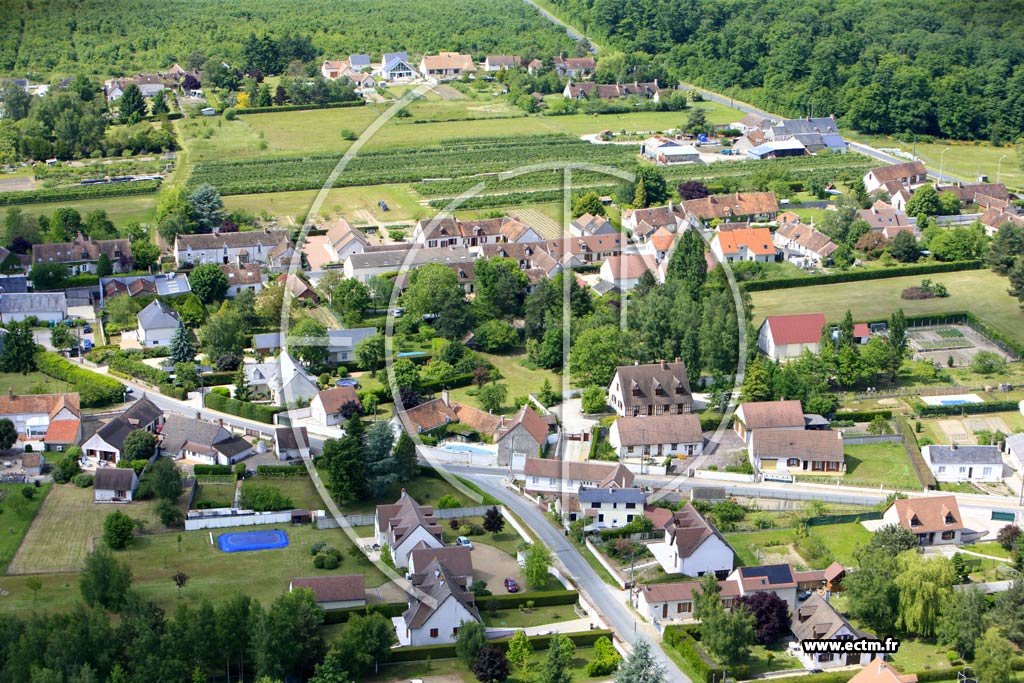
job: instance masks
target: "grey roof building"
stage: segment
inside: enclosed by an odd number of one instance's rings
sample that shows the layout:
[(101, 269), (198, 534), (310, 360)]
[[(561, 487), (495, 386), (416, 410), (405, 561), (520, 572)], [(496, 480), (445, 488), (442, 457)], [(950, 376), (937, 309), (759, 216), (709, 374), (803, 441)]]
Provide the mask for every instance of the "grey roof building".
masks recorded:
[(0, 293), (0, 321), (20, 321), (32, 316), (45, 320), (61, 320), (67, 317), (67, 299), (64, 292), (48, 292), (44, 293)]
[(1002, 464), (1002, 458), (999, 448), (993, 445), (931, 445), (925, 446), (923, 450), (927, 452), (926, 459), (935, 464)]
[(642, 507), (646, 501), (646, 494), (642, 488), (590, 488), (581, 486), (578, 495), (581, 506), (595, 502), (600, 503), (621, 504), (632, 503)]
[(177, 312), (175, 311), (166, 304), (159, 300), (155, 300), (139, 312), (137, 317), (139, 326), (145, 329), (172, 328), (177, 326), (179, 318)]

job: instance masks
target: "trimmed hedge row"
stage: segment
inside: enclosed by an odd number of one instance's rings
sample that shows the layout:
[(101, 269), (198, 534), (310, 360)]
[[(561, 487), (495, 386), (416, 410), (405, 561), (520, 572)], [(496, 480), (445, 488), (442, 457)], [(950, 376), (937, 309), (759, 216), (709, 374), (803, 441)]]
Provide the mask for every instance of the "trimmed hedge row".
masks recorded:
[(137, 181), (136, 182), (106, 183), (87, 185), (81, 185), (25, 191), (5, 192), (0, 193), (0, 206), (62, 201), (71, 201), (95, 198), (146, 194), (156, 192), (160, 186), (160, 181)]
[(257, 107), (240, 109), (236, 109), (236, 115), (243, 115), (267, 113), (312, 110), (353, 107), (365, 106), (365, 100), (359, 99), (354, 100), (321, 104), (295, 105), (285, 105), (266, 107)]
[(756, 280), (740, 283), (741, 289), (748, 292), (773, 290), (800, 287), (891, 278), (896, 277), (983, 269), (984, 263), (978, 259), (954, 262), (939, 262), (900, 266), (884, 269), (847, 271), (822, 275), (766, 280)]
[[(418, 646), (398, 648), (392, 651), (390, 662), (396, 663), (444, 659), (451, 659), (456, 657), (455, 644)], [(577, 647), (591, 647), (598, 638), (605, 637), (612, 638), (612, 632), (608, 630), (599, 629), (585, 632), (561, 634), (574, 642)], [(548, 649), (552, 636), (548, 635), (527, 636), (535, 651)], [(502, 650), (507, 649), (510, 638), (488, 641)]]
[(168, 382), (169, 376), (167, 373), (144, 363), (123, 355), (113, 355), (108, 360), (108, 367), (112, 369), (157, 386)]
[(204, 396), (204, 406), (210, 409), (269, 424), (273, 424), (274, 415), (282, 411), (281, 407), (255, 404), (226, 397), (213, 393), (209, 393)]
[(697, 676), (697, 683), (713, 683), (714, 679), (719, 679), (723, 676), (722, 669), (705, 655), (697, 641), (685, 627), (673, 625), (664, 627), (663, 640), (665, 644), (676, 649)]
[[(566, 605), (575, 604), (578, 600), (578, 595), (575, 591), (561, 590), (519, 594), (497, 595), (478, 599), (478, 606), (486, 606), (493, 600), (498, 605), (498, 609), (515, 609), (529, 601), (533, 602), (535, 607)], [(345, 623), (354, 614), (363, 614), (375, 612), (379, 612), (388, 617), (400, 616), (407, 608), (407, 603), (387, 603), (367, 606), (353, 607), (325, 611), (325, 624)], [(262, 474), (261, 468), (266, 466), (257, 466), (257, 474)], [(422, 646), (430, 648), (446, 646)]]
[(257, 475), (262, 477), (275, 478), (298, 477), (308, 476), (308, 471), (304, 465), (257, 465)]
[(877, 410), (850, 411), (842, 412), (837, 412), (834, 417), (835, 420), (847, 420), (855, 422), (869, 422), (879, 415), (886, 419), (891, 419), (893, 414), (892, 409), (881, 409)]
[(701, 431), (707, 432), (708, 431), (716, 431), (722, 419), (722, 414), (701, 414), (699, 417), (701, 427)]
[(71, 363), (62, 357), (52, 352), (40, 351), (33, 356), (38, 371), (57, 379), (65, 381), (72, 385), (79, 394), (82, 407), (99, 407), (124, 402), (124, 386), (115, 379), (91, 371)]
[(194, 475), (233, 475), (233, 467), (226, 465), (212, 465), (198, 464), (194, 466)]
[(922, 402), (914, 402), (914, 409), (921, 417), (945, 416), (953, 415), (1016, 411), (1019, 405), (1019, 401), (993, 401), (981, 403), (968, 403), (956, 405), (929, 405)]
[[(782, 677), (771, 679), (776, 682), (789, 683), (847, 683), (858, 671), (852, 670), (834, 671), (798, 676)], [(939, 681), (956, 680), (959, 669), (954, 668), (946, 669), (932, 669), (915, 673), (919, 683), (932, 683)]]
[(201, 375), (202, 386), (206, 387), (233, 384), (236, 373), (232, 371), (215, 371)]
[(168, 382), (164, 382), (157, 385), (157, 387), (160, 393), (169, 397), (179, 400), (187, 400), (188, 396), (188, 392), (183, 387), (172, 384)]

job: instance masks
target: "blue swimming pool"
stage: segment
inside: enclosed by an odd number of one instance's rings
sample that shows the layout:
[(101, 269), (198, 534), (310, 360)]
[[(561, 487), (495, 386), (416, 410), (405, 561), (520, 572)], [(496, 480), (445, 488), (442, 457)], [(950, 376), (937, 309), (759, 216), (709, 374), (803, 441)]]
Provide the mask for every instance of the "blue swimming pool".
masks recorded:
[(969, 401), (962, 399), (945, 399), (940, 401), (940, 405), (948, 406), (963, 405), (969, 403)]
[(267, 530), (265, 531), (235, 532), (222, 534), (218, 538), (218, 546), (222, 552), (238, 552), (282, 548), (290, 545), (286, 532), (279, 530)]
[(407, 351), (405, 352), (400, 352), (396, 355), (399, 357), (414, 357), (428, 355), (423, 351)]
[(483, 455), (493, 455), (493, 451), (478, 447), (471, 446), (466, 444), (454, 443), (446, 443), (438, 449), (450, 452), (469, 453)]

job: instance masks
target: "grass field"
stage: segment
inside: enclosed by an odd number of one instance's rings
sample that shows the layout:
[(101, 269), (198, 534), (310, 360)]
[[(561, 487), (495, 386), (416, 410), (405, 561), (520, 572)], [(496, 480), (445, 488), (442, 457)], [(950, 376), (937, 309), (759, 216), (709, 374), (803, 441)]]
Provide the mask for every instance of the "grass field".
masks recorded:
[(26, 374), (18, 373), (0, 373), (0, 391), (6, 391), (10, 390), (17, 394), (52, 393), (60, 393), (67, 389), (66, 383), (39, 372), (30, 372)]
[(896, 309), (901, 308), (908, 315), (962, 311), (970, 311), (995, 329), (1013, 338), (1024, 338), (1024, 315), (1017, 301), (1007, 293), (1008, 280), (987, 270), (979, 270), (927, 275), (934, 283), (943, 283), (950, 293), (950, 297), (921, 300), (902, 300), (899, 294), (908, 287), (919, 285), (922, 277), (912, 276), (750, 293), (754, 307), (754, 324), (759, 325), (767, 315), (823, 312), (830, 322), (840, 321), (848, 308), (857, 321), (885, 319)]
[(921, 490), (921, 485), (916, 476), (902, 444), (890, 442), (872, 444), (858, 444), (848, 445), (844, 448), (847, 470), (843, 478), (859, 485), (882, 485), (886, 488)]
[[(524, 541), (514, 529), (506, 522), (503, 531), (497, 534), (486, 533), (482, 535), (470, 537), (470, 540), (475, 543), (481, 543), (495, 547), (516, 558), (517, 550)], [(459, 535), (458, 531), (450, 528), (449, 520), (439, 520), (443, 533), (443, 539), (446, 544), (453, 544)], [(482, 526), (483, 520), (481, 516), (460, 518), (463, 524), (473, 524)]]
[(785, 546), (793, 543), (796, 539), (795, 529), (789, 528), (737, 534), (726, 534), (725, 538), (736, 554), (739, 565), (746, 566), (755, 566), (761, 564), (756, 551), (763, 550), (774, 553), (783, 551)]
[(279, 490), (292, 501), (293, 506), (298, 509), (307, 509), (311, 510), (324, 509), (323, 501), (311, 479), (307, 476), (299, 477), (256, 478), (247, 480), (262, 486), (271, 486)]
[(1012, 553), (1004, 548), (998, 542), (992, 541), (980, 543), (962, 546), (962, 550), (1008, 559), (1012, 558)]
[[(380, 185), (369, 187), (351, 187), (331, 189), (318, 215), (328, 219), (341, 214), (353, 224), (366, 223), (356, 212), (361, 210), (370, 212), (377, 221), (413, 221), (434, 215), (435, 211), (418, 203), (417, 198), (408, 185)], [(297, 224), (300, 218), (307, 216), (317, 195), (317, 190), (238, 195), (229, 195), (223, 199), (227, 210), (244, 209), (258, 216), (264, 211), (282, 221), (290, 216)], [(383, 212), (376, 203), (381, 199), (389, 206), (389, 211)]]
[[(397, 484), (388, 492), (376, 499), (362, 501), (345, 506), (340, 506), (341, 512), (346, 515), (353, 514), (373, 514), (377, 505), (388, 504), (393, 504), (399, 499), (402, 488), (421, 505), (432, 505), (436, 506), (438, 499), (445, 495), (452, 495), (459, 499), (461, 506), (476, 505), (476, 502), (463, 495), (446, 481), (439, 477), (421, 475), (415, 479)], [(321, 470), (321, 476), (326, 477), (326, 473)]]
[[(460, 659), (445, 659), (444, 660), (415, 662), (404, 664), (394, 664), (382, 666), (378, 674), (371, 674), (364, 678), (365, 681), (385, 681), (390, 682), (430, 678), (447, 683), (476, 683), (477, 679)], [(586, 674), (586, 664), (594, 658), (593, 648), (576, 648), (569, 672), (573, 683), (581, 683), (589, 681), (611, 680), (607, 677), (591, 677)], [(547, 654), (547, 650), (534, 652), (523, 671), (513, 673), (506, 679), (506, 683), (533, 683), (536, 679), (535, 673), (543, 667)]]
[[(319, 531), (309, 526), (276, 525), (265, 527), (253, 527), (213, 530), (214, 539), (223, 532), (274, 528), (286, 531), (290, 542), (287, 548), (252, 552), (224, 553), (210, 543), (210, 531), (181, 531), (182, 543), (179, 553), (176, 532), (143, 535), (136, 538), (132, 548), (116, 555), (132, 567), (133, 588), (146, 598), (166, 609), (172, 609), (177, 601), (178, 591), (171, 577), (180, 570), (190, 577), (181, 595), (192, 601), (205, 597), (217, 601), (237, 593), (250, 595), (266, 605), (287, 589), (289, 580), (296, 577), (359, 573), (365, 574), (367, 587), (379, 586), (388, 580), (363, 555), (354, 558), (349, 552), (353, 545), (342, 530)], [(65, 573), (39, 575), (43, 583), (36, 606), (41, 609), (65, 610), (79, 600), (78, 573)], [(25, 577), (8, 576), (0, 579), (0, 587), (11, 593), (0, 599), (0, 612), (28, 611), (33, 608), (32, 594), (25, 587)], [(313, 565), (309, 550), (310, 544), (321, 539), (342, 551), (343, 563), (334, 571), (318, 570)]]
[(8, 533), (0, 535), (0, 574), (5, 573), (11, 561), (14, 557), (34, 518), (50, 490), (52, 485), (48, 484), (37, 488), (33, 487), (35, 494), (32, 499), (26, 499), (22, 494), (22, 489), (26, 486), (20, 485), (0, 485), (0, 490), (3, 496), (0, 511), (0, 529), (6, 529)]
[(200, 482), (198, 491), (192, 504), (192, 509), (200, 509), (200, 503), (208, 503), (211, 508), (234, 507), (235, 484), (224, 482)]
[[(500, 610), (493, 615), (481, 609), (481, 615), (485, 626), (490, 627), (522, 628), (565, 621), (570, 621), (578, 618), (572, 605), (561, 605), (557, 606), (535, 608), (527, 612), (516, 610)], [(482, 605), (486, 605), (487, 597), (480, 600)]]
[(22, 545), (7, 571), (11, 574), (78, 571), (82, 566), (86, 555), (102, 537), (103, 519), (114, 510), (121, 510), (134, 518), (145, 521), (147, 529), (157, 530), (163, 528), (154, 512), (156, 501), (141, 501), (122, 506), (105, 505), (93, 503), (93, 488), (78, 488), (70, 484), (54, 486), (29, 529)]
[(836, 560), (848, 567), (856, 562), (855, 556), (856, 550), (867, 545), (873, 534), (857, 521), (850, 523), (811, 527), (810, 530), (812, 535), (823, 543), (836, 556)]
[[(74, 208), (83, 216), (92, 211), (100, 209), (105, 210), (116, 226), (122, 226), (128, 223), (135, 222), (145, 223), (151, 221), (155, 215), (157, 193), (143, 195), (115, 197), (108, 198), (13, 205), (21, 209), (24, 214), (34, 216), (45, 215), (49, 217), (59, 208), (66, 207)], [(6, 212), (7, 206), (2, 210)]]
[[(508, 412), (512, 411), (512, 398), (539, 391), (545, 379), (549, 380), (553, 389), (557, 391), (561, 391), (561, 375), (550, 370), (525, 368), (522, 364), (526, 357), (522, 354), (504, 356), (484, 353), (480, 353), (480, 356), (490, 362), (501, 372), (502, 378), (499, 382), (508, 385), (508, 405), (504, 407)], [(474, 395), (468, 392), (476, 392), (475, 386), (452, 389), (451, 394), (453, 399), (466, 402), (475, 407), (480, 407)]]

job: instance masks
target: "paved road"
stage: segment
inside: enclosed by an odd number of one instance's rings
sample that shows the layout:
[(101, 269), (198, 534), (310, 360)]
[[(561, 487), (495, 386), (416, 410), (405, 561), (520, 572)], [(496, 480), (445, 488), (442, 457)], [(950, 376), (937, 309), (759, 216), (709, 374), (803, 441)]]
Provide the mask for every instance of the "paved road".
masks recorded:
[(574, 40), (578, 42), (584, 39), (588, 40), (591, 47), (591, 52), (596, 56), (598, 52), (598, 47), (588, 38), (579, 31), (539, 6), (531, 0), (523, 0), (528, 4), (535, 8), (540, 14), (553, 23), (565, 29), (568, 35)]
[(652, 653), (666, 669), (666, 680), (691, 683), (690, 679), (663, 653), (660, 638), (653, 627), (640, 619), (621, 601), (617, 591), (604, 582), (580, 554), (574, 545), (567, 541), (562, 531), (554, 527), (536, 507), (517, 494), (501, 485), (501, 476), (473, 474), (467, 477), (489, 494), (500, 500), (508, 508), (514, 511), (538, 538), (549, 547), (559, 562), (563, 565), (579, 591), (602, 616), (613, 630), (625, 641), (633, 644), (642, 638), (650, 643)]

